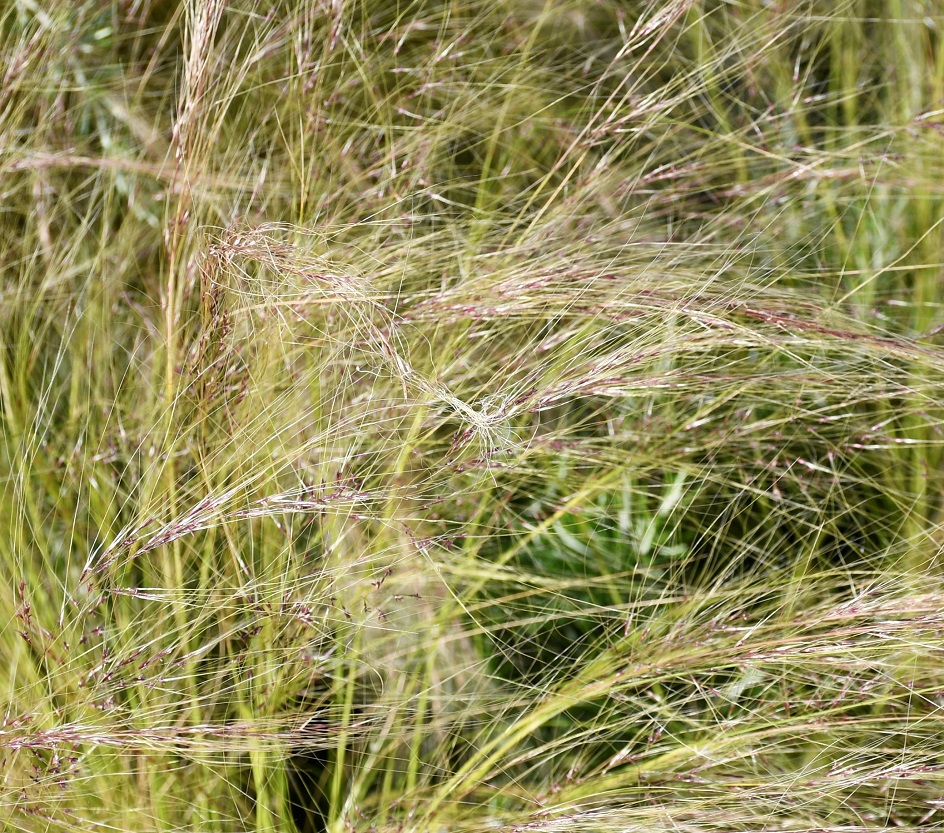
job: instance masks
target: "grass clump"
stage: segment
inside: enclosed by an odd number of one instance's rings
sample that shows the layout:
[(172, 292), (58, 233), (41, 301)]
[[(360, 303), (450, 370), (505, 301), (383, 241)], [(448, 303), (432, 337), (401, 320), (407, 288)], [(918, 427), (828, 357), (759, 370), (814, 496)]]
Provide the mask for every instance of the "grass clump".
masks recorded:
[(6, 695), (0, 734), (0, 808), (4, 829), (169, 831), (818, 830), (938, 829), (942, 824), (941, 402), (943, 6), (934, 2), (752, 2), (313, 2), (14, 1), (0, 9), (0, 531), (0, 682)]

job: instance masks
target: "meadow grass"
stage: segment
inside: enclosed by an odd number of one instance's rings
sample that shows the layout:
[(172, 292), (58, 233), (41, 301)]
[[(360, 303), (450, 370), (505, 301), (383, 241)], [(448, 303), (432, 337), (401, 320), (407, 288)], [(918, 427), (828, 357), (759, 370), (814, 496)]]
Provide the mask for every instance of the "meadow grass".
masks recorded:
[(942, 409), (944, 378), (944, 4), (938, 0), (558, 0), (58, 0), (11, 0), (0, 7), (0, 687), (0, 812), (3, 830), (250, 831), (864, 831), (944, 828), (944, 647)]

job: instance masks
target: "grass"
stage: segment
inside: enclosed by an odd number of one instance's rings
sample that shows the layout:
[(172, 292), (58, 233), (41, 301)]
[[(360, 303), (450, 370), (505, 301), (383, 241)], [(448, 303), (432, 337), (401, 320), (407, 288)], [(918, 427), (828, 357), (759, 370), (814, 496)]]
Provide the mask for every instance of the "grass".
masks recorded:
[(944, 828), (944, 642), (942, 425), (944, 298), (944, 5), (935, 0), (553, 2), (236, 0), (13, 0), (0, 8), (0, 658), (0, 810), (4, 830), (253, 831), (860, 831)]

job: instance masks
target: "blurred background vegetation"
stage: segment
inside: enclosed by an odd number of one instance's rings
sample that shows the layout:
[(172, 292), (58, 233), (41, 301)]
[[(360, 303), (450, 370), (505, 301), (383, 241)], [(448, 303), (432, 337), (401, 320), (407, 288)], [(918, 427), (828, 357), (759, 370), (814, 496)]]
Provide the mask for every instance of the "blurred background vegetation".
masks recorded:
[(0, 4), (0, 680), (0, 813), (7, 830), (248, 831), (855, 831), (944, 829), (944, 597), (941, 586), (944, 353), (944, 4), (938, 0), (183, 0), (7, 0)]

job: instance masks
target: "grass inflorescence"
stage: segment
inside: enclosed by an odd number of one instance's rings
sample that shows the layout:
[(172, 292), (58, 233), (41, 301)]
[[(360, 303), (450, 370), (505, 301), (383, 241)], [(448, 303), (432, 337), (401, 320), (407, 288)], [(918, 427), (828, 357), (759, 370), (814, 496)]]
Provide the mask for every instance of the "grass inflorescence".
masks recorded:
[(870, 831), (944, 828), (944, 643), (942, 417), (944, 386), (944, 4), (936, 0), (545, 2), (538, 0), (61, 0), (13, 0), (0, 8), (0, 639), (0, 812), (3, 829), (170, 831)]

